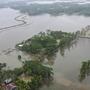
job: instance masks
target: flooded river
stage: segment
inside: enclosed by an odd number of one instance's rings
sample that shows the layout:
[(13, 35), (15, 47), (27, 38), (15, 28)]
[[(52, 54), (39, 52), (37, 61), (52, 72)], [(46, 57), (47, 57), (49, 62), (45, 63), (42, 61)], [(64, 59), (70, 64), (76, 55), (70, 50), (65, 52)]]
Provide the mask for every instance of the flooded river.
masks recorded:
[[(51, 16), (47, 14), (46, 15), (32, 16), (28, 16), (27, 14), (23, 15), (18, 11), (8, 8), (3, 8), (5, 9), (0, 9), (0, 28), (3, 28), (20, 24), (23, 22), (21, 21), (16, 21), (15, 18), (20, 15), (21, 15), (21, 17), (25, 16), (24, 19), (27, 24), (20, 26), (8, 28), (1, 31), (0, 32), (0, 62), (8, 63), (7, 64), (8, 68), (12, 68), (19, 67), (21, 66), (21, 62), (17, 59), (18, 54), (22, 54), (21, 52), (17, 52), (15, 49), (15, 45), (20, 42), (27, 39), (40, 32), (41, 31), (46, 31), (47, 29), (56, 30), (60, 30), (69, 32), (73, 32), (79, 30), (83, 27), (90, 25), (90, 17), (80, 16), (74, 16), (76, 15), (70, 16), (65, 15), (54, 17), (56, 16)], [(74, 89), (77, 90), (90, 90), (89, 85), (90, 81), (90, 77), (88, 77), (84, 80), (82, 84), (80, 84), (78, 80), (81, 66), (82, 62), (90, 59), (90, 39), (79, 39), (78, 42), (69, 49), (66, 49), (64, 53), (64, 56), (61, 56), (60, 52), (58, 52), (56, 57), (55, 60), (51, 61), (53, 69), (54, 69), (54, 84), (49, 87), (44, 86), (42, 90), (74, 90), (73, 87), (77, 86), (81, 89)]]

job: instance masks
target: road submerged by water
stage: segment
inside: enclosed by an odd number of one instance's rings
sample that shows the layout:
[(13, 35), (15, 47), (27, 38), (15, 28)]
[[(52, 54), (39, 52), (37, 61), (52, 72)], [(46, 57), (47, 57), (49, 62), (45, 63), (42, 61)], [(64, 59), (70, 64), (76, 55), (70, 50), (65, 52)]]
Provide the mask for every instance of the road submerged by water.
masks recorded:
[[(9, 29), (15, 27), (22, 26), (28, 23), (25, 21), (26, 16), (21, 17), (23, 16), (21, 15), (18, 16), (13, 19), (18, 22), (22, 22), (21, 23), (14, 25), (6, 27), (0, 28), (0, 32), (7, 31), (7, 29)], [(19, 19), (20, 18), (22, 19)]]

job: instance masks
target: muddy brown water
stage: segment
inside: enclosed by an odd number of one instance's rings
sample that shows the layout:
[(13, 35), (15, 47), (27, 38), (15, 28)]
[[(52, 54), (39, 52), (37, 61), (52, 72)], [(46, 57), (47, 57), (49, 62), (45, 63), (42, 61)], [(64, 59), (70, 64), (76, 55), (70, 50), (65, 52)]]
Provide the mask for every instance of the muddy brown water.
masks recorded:
[[(90, 25), (90, 17), (80, 16), (72, 15), (74, 16), (66, 16), (68, 15), (58, 16), (56, 17), (48, 15), (49, 14), (44, 15), (34, 16), (29, 16), (25, 14), (25, 20), (27, 23), (26, 25), (22, 25), (22, 26), (8, 28), (7, 30), (0, 33), (0, 62), (4, 62), (7, 63), (8, 68), (12, 68), (19, 67), (21, 66), (21, 62), (17, 59), (18, 54), (21, 54), (22, 56), (22, 52), (19, 52), (15, 50), (15, 45), (20, 42), (27, 39), (40, 32), (41, 31), (45, 31), (48, 29), (57, 30), (61, 30), (69, 32), (73, 32), (79, 30), (83, 27)], [(82, 82), (84, 83), (79, 83), (78, 78), (80, 71), (80, 69), (82, 61), (86, 61), (90, 59), (90, 39), (79, 39), (78, 42), (69, 49), (66, 49), (65, 51), (65, 55), (63, 56), (62, 57), (59, 51), (57, 54), (55, 60), (51, 61), (52, 65), (50, 66), (53, 67), (54, 71), (54, 80), (53, 84), (48, 87), (45, 86), (41, 89), (44, 90), (81, 90), (90, 90), (89, 83), (90, 85), (90, 77), (88, 77)], [(0, 19), (0, 28), (8, 27), (9, 26), (14, 25), (22, 23), (20, 22), (15, 20), (14, 18), (21, 14), (19, 11), (16, 11), (12, 9), (8, 8), (3, 8), (5, 9), (0, 9), (0, 17), (3, 17), (1, 18)], [(30, 57), (27, 55), (28, 56), (24, 56), (24, 58)], [(11, 52), (8, 54), (6, 53)]]

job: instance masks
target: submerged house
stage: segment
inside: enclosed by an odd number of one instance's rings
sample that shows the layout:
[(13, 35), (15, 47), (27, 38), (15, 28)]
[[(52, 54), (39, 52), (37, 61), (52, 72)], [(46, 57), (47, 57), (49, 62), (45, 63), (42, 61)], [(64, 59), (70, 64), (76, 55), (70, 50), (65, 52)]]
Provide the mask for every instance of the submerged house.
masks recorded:
[(12, 79), (9, 79), (5, 80), (3, 84), (4, 90), (17, 90), (17, 86), (12, 82)]
[(12, 83), (9, 84), (5, 86), (5, 90), (17, 90), (17, 87)]

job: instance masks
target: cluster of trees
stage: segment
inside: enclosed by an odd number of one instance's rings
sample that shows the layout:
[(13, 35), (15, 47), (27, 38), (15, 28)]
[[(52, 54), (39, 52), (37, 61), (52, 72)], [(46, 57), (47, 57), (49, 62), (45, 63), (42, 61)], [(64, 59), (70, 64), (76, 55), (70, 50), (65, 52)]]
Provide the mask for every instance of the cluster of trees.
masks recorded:
[(31, 82), (25, 82), (22, 80), (18, 79), (15, 81), (16, 85), (20, 88), (18, 89), (21, 90), (23, 89), (24, 90), (23, 88), (27, 88), (25, 90), (34, 90), (38, 90), (40, 86), (41, 87), (43, 84), (47, 84), (46, 85), (53, 80), (53, 75), (52, 68), (44, 66), (45, 65), (40, 64), (40, 62), (34, 61), (26, 61), (23, 67), (23, 72), (26, 78), (28, 76), (32, 77), (30, 81)]
[(82, 62), (82, 66), (81, 66), (79, 78), (80, 82), (82, 82), (86, 77), (90, 75), (90, 60)]
[[(39, 88), (40, 87), (45, 84), (47, 85), (48, 83), (49, 82), (53, 80), (53, 72), (52, 68), (42, 65), (40, 62), (34, 61), (26, 61), (22, 64), (24, 65), (20, 68), (17, 68), (13, 70), (7, 70), (1, 69), (0, 72), (0, 83), (1, 83), (5, 82), (3, 81), (9, 78), (11, 78), (14, 82), (16, 85), (18, 89), (19, 90), (38, 90)], [(29, 77), (31, 77), (31, 79), (27, 81), (22, 79), (22, 77), (26, 77), (24, 78)]]
[[(39, 33), (39, 34), (32, 37), (31, 39), (27, 40), (24, 42), (16, 45), (17, 48), (28, 53), (35, 54), (43, 53), (43, 55), (51, 55), (55, 53), (57, 49), (57, 42), (55, 38), (45, 33), (41, 33), (43, 32)], [(21, 47), (19, 47), (20, 44), (24, 45)]]
[(77, 35), (77, 33), (70, 33), (59, 31), (52, 31), (48, 30), (45, 34), (45, 32), (40, 32), (39, 34), (35, 35), (31, 38), (23, 42), (16, 45), (16, 49), (17, 48), (22, 51), (24, 51), (28, 53), (35, 54), (39, 54), (44, 55), (51, 56), (55, 55), (58, 50), (58, 48), (64, 48), (68, 45), (70, 45), (73, 40), (76, 39)]

